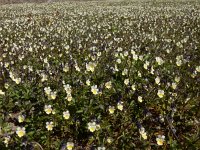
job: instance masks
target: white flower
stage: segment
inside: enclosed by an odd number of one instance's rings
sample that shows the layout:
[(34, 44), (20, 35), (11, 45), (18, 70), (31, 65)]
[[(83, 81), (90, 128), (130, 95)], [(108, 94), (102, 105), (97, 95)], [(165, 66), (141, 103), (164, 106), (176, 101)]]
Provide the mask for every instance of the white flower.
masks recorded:
[(105, 86), (108, 90), (109, 89), (113, 86), (112, 85), (111, 81), (110, 81), (106, 83)]
[(200, 66), (197, 66), (196, 69), (197, 72), (200, 72)]
[(144, 69), (148, 69), (149, 63), (147, 60), (144, 65), (143, 64)]
[(141, 136), (142, 136), (142, 138), (146, 140), (147, 138), (147, 133), (146, 133), (144, 128), (142, 126), (139, 131)]
[(134, 92), (136, 90), (136, 86), (133, 84), (131, 87)]
[(65, 72), (68, 72), (69, 71), (69, 67), (67, 63), (63, 68), (64, 73)]
[(55, 92), (51, 92), (50, 94), (50, 98), (53, 100), (55, 100), (57, 95), (55, 94), (57, 94), (56, 90)]
[(87, 64), (86, 65), (86, 70), (89, 71), (94, 72), (95, 66), (96, 68), (96, 63), (90, 62)]
[(106, 150), (105, 147), (98, 147), (97, 150)]
[(90, 84), (90, 82), (89, 78), (86, 82), (86, 83), (89, 87)]
[(160, 136), (162, 135), (158, 135), (158, 137), (156, 139), (158, 145), (163, 145), (165, 140), (165, 136), (164, 135)]
[(113, 106), (109, 106), (109, 110), (108, 108), (110, 114), (113, 114), (115, 110), (115, 107)]
[(125, 85), (128, 85), (129, 83), (129, 79), (125, 79), (124, 82)]
[(18, 118), (18, 122), (20, 123), (24, 122), (25, 118), (23, 115), (19, 115)]
[(140, 96), (138, 96), (138, 101), (141, 102), (143, 101), (143, 98)]
[(123, 76), (128, 74), (128, 69), (124, 69), (122, 72), (122, 74)]
[(182, 64), (182, 60), (177, 60), (176, 63), (177, 66), (181, 66)]
[(95, 95), (97, 95), (99, 92), (99, 88), (98, 90), (97, 85), (93, 85), (95, 86), (91, 86), (91, 92)]
[(11, 72), (10, 71), (9, 75), (12, 80), (17, 84), (19, 84), (21, 82), (21, 78), (15, 78), (14, 74)]
[(72, 101), (73, 98), (71, 94), (67, 94), (67, 98), (66, 96), (67, 101), (70, 101), (68, 102)]
[(42, 77), (41, 82), (47, 81), (48, 76), (46, 74), (42, 73), (41, 76)]
[(50, 95), (51, 91), (50, 87), (45, 87), (44, 90), (46, 95)]
[(183, 60), (183, 56), (181, 55), (179, 56), (177, 56), (176, 59), (176, 64), (177, 66), (181, 66), (183, 61), (181, 60)]
[(164, 96), (164, 91), (162, 90), (158, 90), (157, 95), (161, 98), (165, 97)]
[(117, 63), (120, 64), (121, 63), (121, 59), (119, 59), (121, 58), (117, 59)]
[(110, 137), (108, 137), (107, 140), (108, 143), (110, 143), (114, 140)]
[(176, 83), (180, 82), (180, 77), (175, 76), (177, 77), (175, 77), (175, 82), (178, 82)]
[(69, 119), (70, 115), (69, 111), (68, 110), (64, 112), (63, 111), (63, 116), (66, 120)]
[(134, 52), (136, 51), (131, 50), (131, 53), (134, 60), (138, 60), (138, 55)]
[(139, 77), (143, 76), (140, 74), (142, 73), (138, 71), (138, 77)]
[(52, 112), (52, 106), (50, 105), (45, 105), (44, 111), (48, 114), (51, 114)]
[(124, 56), (128, 56), (128, 51), (125, 51), (124, 54)]
[(175, 89), (176, 89), (177, 85), (176, 83), (172, 83), (172, 88)]
[(71, 91), (71, 87), (68, 83), (67, 85), (64, 85), (64, 88), (67, 94), (71, 94), (72, 90)]
[(54, 126), (53, 127), (53, 122), (46, 122), (46, 127), (48, 131), (52, 131)]
[(151, 70), (151, 74), (154, 74), (154, 70), (155, 71), (152, 65)]
[(157, 57), (155, 58), (157, 63), (159, 64), (157, 65), (162, 65), (164, 62), (162, 58), (161, 57)]
[(160, 83), (160, 77), (156, 77), (155, 82), (155, 83), (159, 85)]
[(6, 136), (8, 137), (4, 137), (4, 141), (3, 141), (6, 146), (7, 148), (8, 146), (8, 144), (11, 138), (9, 137), (11, 136)]
[(53, 111), (52, 109), (52, 114), (55, 114), (56, 113), (55, 108)]
[(15, 78), (14, 80), (16, 84), (19, 84), (21, 82), (21, 78)]
[(5, 91), (4, 93), (1, 89), (0, 91), (0, 95), (5, 95)]
[(118, 102), (117, 107), (118, 109), (122, 111), (123, 109), (123, 102)]
[(89, 122), (88, 125), (88, 129), (91, 131), (89, 132), (94, 132), (95, 131), (97, 127), (96, 122)]
[(76, 63), (75, 67), (76, 71), (80, 72), (80, 69), (78, 65)]
[(139, 57), (139, 60), (143, 61), (141, 60), (143, 60), (143, 56), (141, 54)]
[[(8, 83), (5, 83), (4, 87), (7, 89), (8, 89), (9, 85)], [(1, 93), (1, 92), (0, 92)], [(0, 94), (1, 95), (1, 94)]]
[(72, 142), (67, 142), (67, 147), (66, 145), (67, 149), (68, 150), (72, 150), (74, 146), (74, 143)]
[(31, 47), (28, 49), (31, 53), (33, 50), (33, 48)]
[(24, 136), (26, 134), (25, 127), (17, 127), (16, 134), (20, 137)]

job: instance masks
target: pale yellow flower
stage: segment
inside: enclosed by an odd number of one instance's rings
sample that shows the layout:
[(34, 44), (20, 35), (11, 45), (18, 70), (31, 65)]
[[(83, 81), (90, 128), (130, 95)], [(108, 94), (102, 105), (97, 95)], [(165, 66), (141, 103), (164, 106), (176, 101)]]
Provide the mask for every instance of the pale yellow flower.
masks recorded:
[(121, 59), (117, 59), (117, 63), (120, 64), (121, 64)]
[(162, 145), (163, 145), (165, 140), (165, 136), (164, 135), (160, 136), (162, 135), (158, 135), (157, 139), (156, 137), (157, 144), (161, 146)]
[(66, 145), (67, 149), (68, 150), (72, 150), (74, 146), (74, 143), (72, 142), (67, 142), (67, 147)]
[(50, 87), (45, 87), (44, 90), (46, 95), (50, 95), (51, 91)]
[(147, 71), (149, 64), (149, 62), (147, 60), (143, 66), (145, 70), (146, 69)]
[(125, 85), (128, 85), (129, 83), (129, 79), (125, 79), (124, 82)]
[(109, 113), (112, 114), (114, 113), (115, 109), (115, 107), (113, 106), (109, 106)]
[(69, 119), (70, 115), (69, 111), (68, 110), (64, 112), (63, 111), (63, 116), (66, 120)]
[(144, 128), (142, 126), (140, 130), (139, 129), (140, 134), (145, 141), (147, 138), (147, 133), (146, 133)]
[(176, 63), (177, 66), (181, 66), (182, 64), (182, 60), (177, 60)]
[(71, 94), (68, 94), (66, 98), (68, 102), (69, 100), (69, 102), (72, 101), (73, 98)]
[(56, 112), (54, 108), (52, 111), (52, 114), (55, 114)]
[(4, 86), (7, 90), (9, 88), (9, 84), (7, 83), (6, 82)]
[(112, 85), (111, 81), (110, 81), (106, 83), (105, 86), (108, 90), (109, 89), (113, 86)]
[(20, 137), (24, 136), (26, 134), (25, 127), (17, 127), (16, 134)]
[(177, 88), (177, 84), (176, 83), (172, 83), (172, 88), (175, 89)]
[(89, 71), (94, 72), (95, 66), (96, 68), (96, 63), (90, 62), (87, 64), (86, 65), (86, 70)]
[(141, 77), (142, 76), (141, 72), (138, 71), (138, 77)]
[(141, 102), (143, 101), (143, 98), (140, 96), (138, 96), (138, 101)]
[(131, 87), (134, 92), (136, 90), (136, 86), (133, 84)]
[(25, 118), (23, 115), (19, 115), (18, 118), (18, 122), (20, 123), (24, 122)]
[(52, 106), (50, 105), (45, 105), (44, 111), (48, 114), (51, 114), (52, 112)]
[(5, 95), (5, 91), (4, 93), (1, 89), (0, 91), (0, 95)]
[(151, 70), (151, 72), (149, 73), (154, 74), (154, 70), (155, 71), (152, 65)]
[(97, 126), (96, 127), (96, 122), (89, 122), (88, 125), (88, 130), (89, 128), (90, 132), (94, 132), (96, 130)]
[(76, 63), (75, 67), (76, 71), (80, 72), (80, 69), (78, 65)]
[(175, 76), (177, 77), (175, 77), (175, 82), (178, 82), (176, 83), (180, 82), (180, 77)]
[(42, 77), (41, 82), (47, 81), (48, 80), (48, 76), (46, 74), (42, 73), (41, 76)]
[(124, 69), (122, 72), (122, 74), (123, 76), (128, 74), (128, 69)]
[(51, 92), (50, 94), (50, 98), (53, 100), (55, 100), (57, 96), (57, 92)]
[(104, 147), (98, 147), (97, 150), (106, 150), (106, 148)]
[(54, 126), (53, 123), (54, 122), (46, 122), (46, 127), (48, 131), (52, 131)]
[(108, 137), (107, 140), (108, 143), (110, 143), (114, 140), (110, 137)]
[(86, 82), (86, 83), (89, 87), (90, 84), (90, 82), (89, 78)]
[(164, 96), (164, 91), (162, 90), (158, 90), (158, 91), (157, 95), (161, 98), (165, 97)]
[(124, 53), (124, 57), (125, 55), (126, 57), (129, 55), (128, 51), (125, 51)]
[(4, 136), (4, 141), (3, 141), (6, 146), (7, 148), (8, 146), (8, 144), (11, 138), (9, 137), (11, 136), (6, 136), (5, 138)]
[(138, 60), (138, 55), (134, 52), (136, 51), (132, 50), (131, 51), (132, 56), (135, 61)]
[(70, 85), (68, 84), (63, 86), (65, 87), (64, 88), (67, 94), (71, 94), (72, 90)]
[(16, 84), (19, 84), (21, 82), (21, 78), (17, 78), (14, 80)]
[(97, 85), (93, 85), (95, 86), (91, 86), (91, 92), (95, 95), (97, 95), (99, 92), (99, 88), (98, 90)]
[(160, 77), (156, 77), (155, 82), (155, 83), (159, 85), (160, 83)]
[(158, 65), (162, 65), (164, 62), (162, 58), (160, 57), (156, 57), (156, 63), (157, 61)]
[(200, 72), (200, 66), (197, 66), (196, 69), (197, 72)]
[(176, 59), (176, 64), (177, 66), (181, 66), (183, 62), (182, 59), (183, 61), (183, 56), (181, 55), (179, 56), (177, 56)]
[(118, 102), (117, 107), (118, 109), (122, 111), (123, 109), (123, 103), (122, 102)]
[(63, 68), (64, 73), (65, 72), (68, 72), (69, 71), (69, 67), (67, 63)]

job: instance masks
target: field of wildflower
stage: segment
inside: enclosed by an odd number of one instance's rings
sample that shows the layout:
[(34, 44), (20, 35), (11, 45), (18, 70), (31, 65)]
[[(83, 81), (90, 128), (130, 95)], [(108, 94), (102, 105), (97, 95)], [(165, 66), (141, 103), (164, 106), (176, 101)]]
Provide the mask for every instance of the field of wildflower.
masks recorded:
[(0, 6), (0, 150), (16, 150), (145, 150), (179, 150), (183, 149), (190, 150), (198, 150), (200, 146), (200, 1), (194, 1), (142, 1), (132, 1), (110, 2), (106, 1), (76, 2), (59, 2), (55, 3), (3, 5)]

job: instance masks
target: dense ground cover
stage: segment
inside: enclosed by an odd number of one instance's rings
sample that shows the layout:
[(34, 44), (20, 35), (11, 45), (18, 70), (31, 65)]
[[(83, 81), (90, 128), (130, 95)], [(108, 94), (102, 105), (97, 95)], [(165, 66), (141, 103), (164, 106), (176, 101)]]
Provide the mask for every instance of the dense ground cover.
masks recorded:
[(190, 2), (183, 1), (175, 2), (131, 1), (133, 2), (72, 2), (44, 4), (31, 4), (9, 5), (0, 6), (0, 128), (0, 149), (48, 149), (95, 149), (102, 150), (107, 149), (111, 150), (154, 149), (198, 149), (200, 145), (199, 133), (200, 117), (200, 43), (200, 3), (196, 1)]

